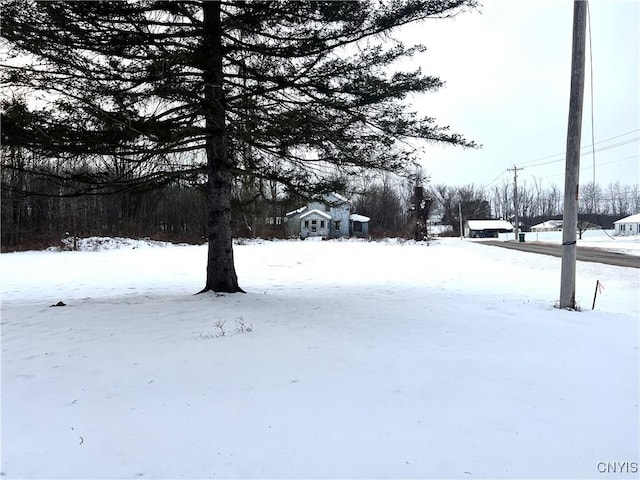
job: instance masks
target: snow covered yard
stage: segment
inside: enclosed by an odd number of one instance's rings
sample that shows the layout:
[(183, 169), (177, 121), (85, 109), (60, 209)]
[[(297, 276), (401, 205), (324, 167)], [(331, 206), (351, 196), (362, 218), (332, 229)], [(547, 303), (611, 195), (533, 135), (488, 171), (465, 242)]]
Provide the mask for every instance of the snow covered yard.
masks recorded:
[[(577, 297), (583, 312), (562, 311), (552, 307), (559, 294), (560, 259), (487, 246), (457, 239), (443, 239), (428, 246), (411, 242), (259, 242), (235, 246), (238, 275), (246, 294), (192, 296), (204, 282), (206, 247), (153, 245), (94, 252), (28, 252), (1, 255), (2, 288), (2, 473), (9, 478), (637, 478), (639, 444), (639, 270), (579, 262)], [(590, 311), (596, 279), (606, 287)], [(67, 306), (51, 308), (60, 300)]]

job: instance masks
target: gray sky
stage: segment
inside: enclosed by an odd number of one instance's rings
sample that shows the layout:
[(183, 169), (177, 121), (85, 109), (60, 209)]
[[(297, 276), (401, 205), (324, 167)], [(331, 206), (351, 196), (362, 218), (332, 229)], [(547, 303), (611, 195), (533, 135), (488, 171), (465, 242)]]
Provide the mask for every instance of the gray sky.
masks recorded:
[[(408, 30), (401, 37), (423, 42), (429, 49), (417, 59), (426, 74), (438, 76), (447, 83), (442, 90), (415, 98), (414, 109), (437, 119), (438, 125), (451, 125), (451, 130), (484, 145), (481, 150), (473, 150), (429, 145), (425, 147), (422, 162), (433, 183), (456, 185), (474, 184), (494, 186), (514, 177), (506, 168), (527, 167), (518, 173), (518, 181), (533, 184), (534, 178), (545, 187), (554, 184), (564, 188), (564, 161), (569, 101), (573, 2), (569, 0), (485, 0), (480, 12), (468, 13), (450, 20), (433, 20)], [(640, 102), (639, 95), (640, 29), (640, 2), (636, 0), (593, 0), (589, 3), (593, 50), (593, 110), (595, 143), (595, 181), (603, 186), (616, 181), (626, 184), (640, 183)], [(587, 56), (582, 138), (583, 148), (591, 144), (591, 91), (589, 53), (589, 34), (587, 30)], [(593, 181), (593, 159), (590, 146), (581, 157), (580, 184)]]

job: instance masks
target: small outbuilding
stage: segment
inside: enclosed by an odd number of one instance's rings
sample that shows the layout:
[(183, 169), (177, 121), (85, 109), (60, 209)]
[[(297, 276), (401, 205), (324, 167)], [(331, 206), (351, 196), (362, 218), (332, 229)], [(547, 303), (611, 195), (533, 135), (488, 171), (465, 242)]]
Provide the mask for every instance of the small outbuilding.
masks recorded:
[(504, 233), (513, 232), (514, 228), (513, 225), (505, 220), (467, 220), (464, 233), (465, 237), (472, 238), (498, 238), (499, 233)]
[(350, 222), (350, 232), (353, 236), (360, 237), (368, 237), (368, 229), (370, 218), (363, 215), (355, 214), (350, 214), (349, 218)]
[(638, 213), (633, 215), (620, 219), (614, 222), (615, 235), (640, 235), (640, 213)]

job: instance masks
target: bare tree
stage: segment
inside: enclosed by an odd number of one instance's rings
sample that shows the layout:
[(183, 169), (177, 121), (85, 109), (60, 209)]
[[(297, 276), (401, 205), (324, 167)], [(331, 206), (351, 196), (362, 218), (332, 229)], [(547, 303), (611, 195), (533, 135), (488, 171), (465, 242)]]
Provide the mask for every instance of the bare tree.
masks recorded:
[(371, 232), (380, 235), (396, 235), (401, 234), (404, 227), (404, 210), (400, 196), (400, 183), (398, 177), (392, 175), (388, 173), (380, 173), (374, 182), (368, 185), (366, 190), (359, 195), (354, 205), (357, 212), (371, 218)]
[(492, 190), (492, 200), (494, 212), (494, 217), (502, 219), (508, 219), (513, 213), (513, 197), (511, 184), (505, 180), (501, 185), (494, 186)]
[(603, 201), (603, 193), (601, 188), (598, 184), (591, 182), (581, 185), (581, 189), (579, 201), (579, 208), (581, 213), (588, 214), (596, 214), (601, 213)]
[(610, 207), (610, 212), (614, 215), (621, 216), (621, 217), (629, 214), (629, 200), (627, 197), (627, 187), (621, 185), (619, 181), (614, 182), (616, 183), (610, 183), (607, 188), (607, 197)]
[(633, 213), (640, 213), (640, 188), (638, 184), (636, 184), (629, 187), (630, 201), (630, 207)]

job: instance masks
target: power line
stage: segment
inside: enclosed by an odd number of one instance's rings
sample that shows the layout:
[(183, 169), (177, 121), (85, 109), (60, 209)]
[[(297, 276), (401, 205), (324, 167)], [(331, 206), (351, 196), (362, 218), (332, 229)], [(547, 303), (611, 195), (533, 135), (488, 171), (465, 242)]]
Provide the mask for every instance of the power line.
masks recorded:
[[(601, 166), (619, 162), (619, 161), (623, 161), (632, 159), (639, 158), (640, 156), (640, 155), (632, 155), (634, 156), (625, 157), (623, 158), (596, 164), (599, 166)], [(586, 169), (590, 168), (592, 167), (586, 167)]]
[(490, 182), (483, 187), (487, 188), (488, 187), (503, 176), (504, 175), (506, 174), (508, 170), (505, 170), (496, 177)]
[[(586, 149), (595, 145), (598, 145), (622, 137), (626, 136), (630, 134), (635, 133), (640, 131), (640, 129), (635, 129), (600, 141), (581, 147), (581, 149)], [(527, 161), (518, 163), (520, 165), (525, 165), (543, 160), (565, 155), (565, 152), (561, 152), (556, 154), (550, 155)], [(640, 137), (636, 137), (635, 139), (628, 140), (621, 143), (618, 145), (623, 145), (627, 143), (631, 143), (640, 139)]]
[[(603, 166), (623, 161), (640, 158), (640, 155), (635, 155), (622, 158), (605, 162), (597, 163), (596, 166)], [(542, 180), (549, 178), (556, 177), (564, 174), (564, 172), (560, 173), (536, 177), (537, 179)], [(493, 180), (486, 185), (485, 184), (485, 188), (489, 187), (491, 184), (503, 176), (507, 172), (505, 171)], [(594, 168), (591, 166), (581, 166), (581, 171), (588, 170)], [(550, 163), (558, 163), (556, 162), (547, 162)], [(529, 166), (525, 168), (530, 168)]]
[[(585, 156), (589, 154), (593, 155), (595, 152), (599, 152), (614, 148), (638, 141), (640, 137), (637, 137), (613, 144), (604, 146), (598, 149), (594, 149), (581, 153), (581, 156)], [(606, 162), (598, 163), (593, 162), (593, 166), (589, 167), (582, 166), (580, 170), (586, 170), (593, 169), (597, 166), (603, 166), (640, 157), (640, 155), (634, 155)], [(562, 158), (523, 167), (517, 167), (520, 169), (525, 169), (557, 163), (566, 160)], [(485, 185), (484, 186), (486, 189), (506, 174), (509, 169), (506, 169)], [(640, 129), (631, 131), (590, 145), (592, 147), (595, 145), (639, 131)], [(563, 173), (541, 176), (538, 178), (543, 179), (561, 175)], [(519, 165), (523, 165), (531, 162), (524, 162)], [(552, 156), (543, 158), (551, 158)]]
[[(635, 159), (640, 157), (640, 155), (632, 155), (634, 156), (625, 157), (623, 158), (597, 164), (597, 166), (602, 166), (611, 164), (632, 159)], [(564, 174), (562, 173), (557, 173), (559, 174), (554, 174), (548, 175), (541, 177), (538, 178), (543, 179), (554, 177)], [(594, 167), (590, 166), (587, 166), (589, 167), (582, 167), (581, 170), (588, 170)]]
[[(639, 141), (640, 137), (635, 137), (635, 138), (616, 143), (617, 144), (607, 145), (597, 149), (592, 149), (588, 151), (581, 152), (580, 156), (584, 156), (607, 150), (625, 145)], [(526, 166), (521, 168), (531, 168), (544, 165), (561, 162), (565, 160), (566, 159), (562, 158), (553, 160)], [(519, 164), (523, 166), (523, 163)], [(550, 156), (546, 158), (551, 158)]]

